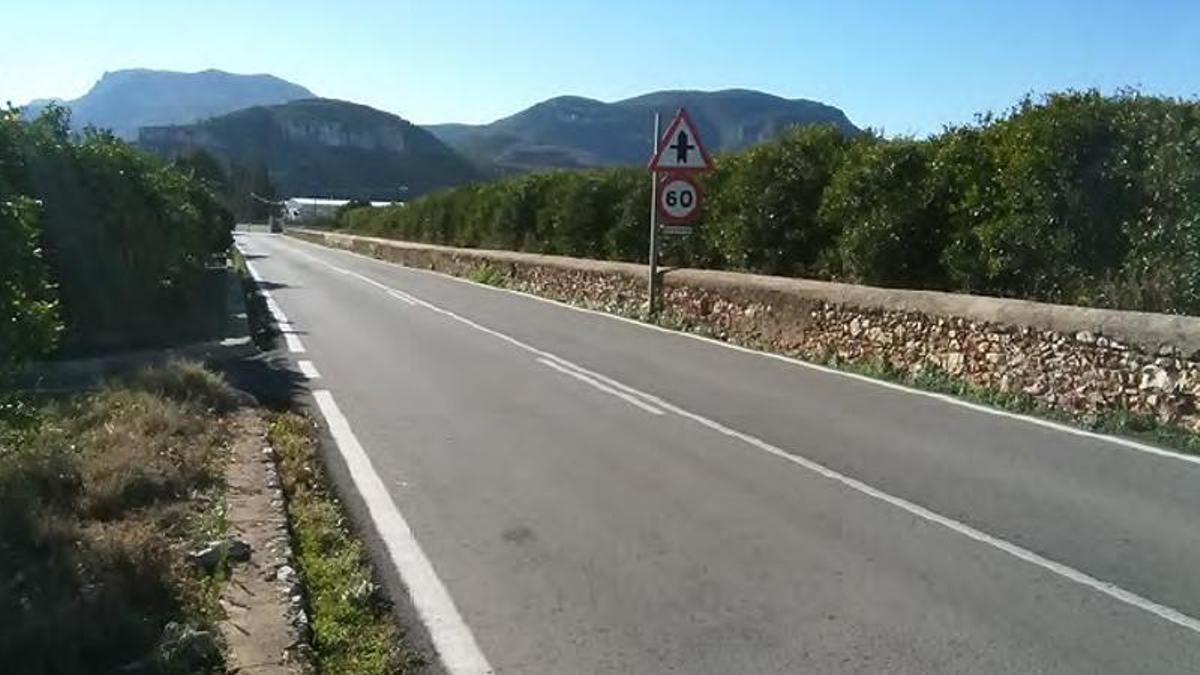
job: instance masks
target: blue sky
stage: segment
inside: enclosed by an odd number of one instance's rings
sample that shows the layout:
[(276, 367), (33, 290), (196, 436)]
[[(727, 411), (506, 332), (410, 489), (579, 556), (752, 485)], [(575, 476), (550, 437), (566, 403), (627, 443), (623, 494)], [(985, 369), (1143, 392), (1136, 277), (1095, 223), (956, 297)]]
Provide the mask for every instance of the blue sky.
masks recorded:
[(1200, 93), (1200, 1), (959, 1), (825, 2), (742, 0), (644, 3), (639, 1), (553, 2), (543, 0), (406, 2), (393, 0), (172, 2), (8, 0), (0, 11), (0, 101), (24, 102), (38, 96), (78, 97), (106, 70), (139, 67), (194, 71), (212, 67), (237, 72), (268, 72), (305, 85), (318, 94), (362, 102), (421, 123), (491, 121), (551, 96), (570, 93), (609, 101), (663, 88), (755, 88), (784, 96), (817, 99), (841, 107), (855, 123), (895, 134), (936, 132), (943, 124), (970, 121), (976, 112), (1006, 109), (1024, 94), (1071, 88), (1136, 86), (1149, 93), (1192, 97)]

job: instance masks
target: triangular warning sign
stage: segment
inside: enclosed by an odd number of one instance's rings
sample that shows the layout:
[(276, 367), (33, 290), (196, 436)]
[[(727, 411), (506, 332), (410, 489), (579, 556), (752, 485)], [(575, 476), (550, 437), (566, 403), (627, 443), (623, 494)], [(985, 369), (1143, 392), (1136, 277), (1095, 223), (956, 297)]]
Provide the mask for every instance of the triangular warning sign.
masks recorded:
[(664, 172), (693, 172), (706, 171), (711, 168), (711, 161), (699, 138), (695, 127), (685, 110), (681, 108), (668, 126), (666, 133), (658, 140), (658, 150), (648, 166), (651, 171)]

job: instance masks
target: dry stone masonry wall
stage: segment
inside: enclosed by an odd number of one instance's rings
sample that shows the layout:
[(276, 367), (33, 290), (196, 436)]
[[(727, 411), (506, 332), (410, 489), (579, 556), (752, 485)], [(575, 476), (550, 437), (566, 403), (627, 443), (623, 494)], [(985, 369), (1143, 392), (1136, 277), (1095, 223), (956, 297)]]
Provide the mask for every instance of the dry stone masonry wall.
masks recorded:
[[(895, 290), (701, 270), (673, 270), (664, 275), (663, 318), (671, 324), (734, 342), (819, 362), (882, 363), (911, 375), (938, 370), (976, 387), (1005, 392), (1021, 392), (1039, 404), (1081, 419), (1122, 410), (1155, 417), (1161, 422), (1200, 432), (1200, 318), (1066, 307), (1022, 301), (928, 292)], [(645, 268), (639, 265), (510, 252), (452, 248), (331, 233), (292, 231), (300, 238), (411, 266), (464, 277), (499, 277), (505, 286), (572, 303), (628, 315), (645, 312)]]

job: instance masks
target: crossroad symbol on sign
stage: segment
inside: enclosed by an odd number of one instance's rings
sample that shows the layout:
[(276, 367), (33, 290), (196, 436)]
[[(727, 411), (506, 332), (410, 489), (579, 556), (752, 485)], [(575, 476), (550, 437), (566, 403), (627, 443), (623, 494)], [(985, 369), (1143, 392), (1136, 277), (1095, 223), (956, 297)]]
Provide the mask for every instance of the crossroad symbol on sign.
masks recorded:
[(675, 161), (680, 164), (687, 164), (689, 156), (689, 151), (695, 149), (696, 146), (689, 144), (689, 136), (686, 129), (680, 129), (677, 133), (675, 144), (668, 147), (676, 151), (676, 157)]
[(711, 167), (710, 159), (702, 144), (693, 124), (685, 110), (680, 109), (659, 141), (658, 150), (649, 167), (651, 171), (670, 172), (682, 172), (705, 171)]

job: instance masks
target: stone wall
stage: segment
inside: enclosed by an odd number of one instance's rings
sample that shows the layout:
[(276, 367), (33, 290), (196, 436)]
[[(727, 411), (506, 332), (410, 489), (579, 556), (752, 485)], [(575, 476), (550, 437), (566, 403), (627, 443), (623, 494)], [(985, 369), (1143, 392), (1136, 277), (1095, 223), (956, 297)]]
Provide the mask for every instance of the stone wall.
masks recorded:
[[(914, 375), (924, 370), (941, 370), (972, 385), (993, 390), (1023, 393), (1045, 406), (1082, 418), (1124, 409), (1200, 432), (1200, 318), (1085, 308), (938, 292), (901, 290), (703, 270), (669, 270), (664, 273), (663, 318), (667, 323), (741, 344), (788, 354), (814, 361), (883, 362)], [(644, 265), (510, 252), (454, 248), (294, 229), (293, 236), (412, 266), (460, 276), (476, 276), (486, 269), (503, 280), (504, 286), (626, 315), (644, 314), (646, 301)]]

